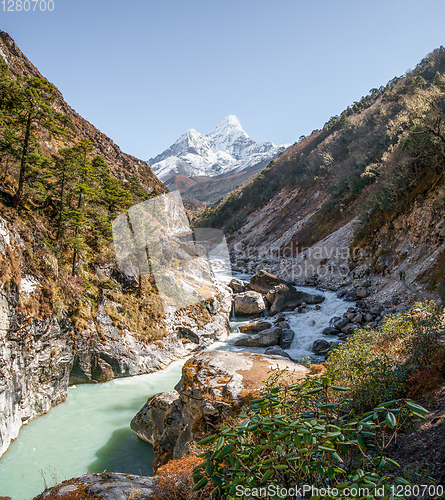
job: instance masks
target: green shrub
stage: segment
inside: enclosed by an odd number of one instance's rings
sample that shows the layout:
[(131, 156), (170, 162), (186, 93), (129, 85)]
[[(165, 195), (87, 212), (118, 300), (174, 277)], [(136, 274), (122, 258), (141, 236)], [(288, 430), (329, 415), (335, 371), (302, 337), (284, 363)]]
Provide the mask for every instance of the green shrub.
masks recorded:
[(411, 334), (407, 336), (405, 344), (405, 352), (409, 359), (411, 365), (414, 369), (431, 367), (433, 357), (440, 347), (439, 340), (444, 332), (444, 323), (441, 311), (433, 301), (417, 303), (409, 314), (412, 324)]
[(409, 375), (416, 370), (430, 367), (433, 354), (441, 348), (438, 341), (442, 333), (443, 322), (440, 311), (433, 302), (416, 303), (410, 312), (386, 316), (380, 330), (357, 330), (347, 343), (338, 346), (330, 355), (326, 374), (337, 382), (347, 386), (350, 390), (352, 405), (357, 411), (366, 411), (383, 400), (404, 396), (408, 388)]
[[(314, 489), (307, 498), (318, 499), (326, 498), (341, 500), (346, 488), (367, 488), (373, 494), (375, 488), (380, 489), (382, 499), (397, 498), (390, 487), (399, 484), (411, 484), (406, 479), (392, 475), (389, 470), (397, 466), (396, 462), (386, 456), (385, 451), (402, 425), (411, 416), (425, 420), (426, 410), (408, 400), (392, 401), (381, 404), (371, 411), (357, 417), (350, 408), (351, 399), (342, 397), (348, 391), (343, 387), (333, 386), (329, 377), (316, 377), (285, 387), (274, 387), (270, 384), (260, 398), (251, 401), (243, 414), (235, 420), (236, 424), (222, 429), (218, 433), (203, 440), (197, 444), (209, 447), (203, 456), (205, 461), (194, 470), (195, 492), (213, 483), (212, 495), (230, 499), (260, 496), (267, 498), (299, 497), (297, 491), (305, 485)], [(363, 491), (354, 498), (375, 498), (363, 495)]]
[(357, 330), (347, 343), (339, 345), (330, 356), (326, 373), (335, 380), (347, 386), (350, 390), (353, 406), (359, 411), (367, 410), (382, 400), (399, 397), (403, 392), (403, 382), (407, 375), (404, 370), (400, 353), (394, 344), (396, 338), (403, 339), (409, 326), (403, 314), (385, 318), (381, 330)]

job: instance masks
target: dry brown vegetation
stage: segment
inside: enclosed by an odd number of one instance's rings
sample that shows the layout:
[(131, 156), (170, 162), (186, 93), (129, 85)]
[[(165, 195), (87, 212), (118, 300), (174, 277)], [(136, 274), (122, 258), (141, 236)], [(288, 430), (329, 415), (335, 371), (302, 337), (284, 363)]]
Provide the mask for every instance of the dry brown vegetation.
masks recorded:
[(154, 500), (200, 500), (208, 497), (212, 489), (210, 485), (205, 489), (199, 492), (192, 492), (194, 485), (192, 478), (193, 469), (197, 466), (202, 463), (202, 459), (192, 455), (187, 455), (179, 459), (170, 461), (165, 465), (159, 467), (154, 478), (154, 482), (156, 489), (150, 498)]
[(137, 338), (149, 342), (155, 340), (161, 340), (167, 333), (165, 329), (160, 325), (165, 318), (165, 314), (161, 300), (158, 294), (156, 285), (152, 277), (148, 276), (142, 276), (139, 291), (132, 293), (125, 293), (119, 287), (107, 288), (103, 288), (103, 295), (110, 302), (104, 307), (114, 324), (119, 330), (127, 330), (133, 332)]
[[(323, 128), (302, 139), (248, 183), (235, 191), (204, 214), (198, 225), (222, 228), (229, 232), (234, 232), (241, 228), (249, 215), (268, 205), (276, 208), (273, 217), (275, 231), (287, 230), (295, 214), (306, 216), (317, 211), (295, 234), (291, 245), (307, 247), (322, 239), (357, 216), (362, 218), (364, 225), (358, 228), (356, 246), (381, 226), (391, 220), (425, 192), (442, 183), (443, 149), (441, 143), (445, 136), (443, 128), (434, 129), (434, 124), (444, 122), (442, 114), (438, 117), (431, 100), (442, 101), (444, 94), (445, 49), (441, 47), (427, 56), (414, 70), (399, 78), (395, 78), (378, 89), (372, 89), (369, 94), (343, 111), (341, 115), (332, 117)], [(293, 198), (290, 204), (282, 207), (283, 191)]]

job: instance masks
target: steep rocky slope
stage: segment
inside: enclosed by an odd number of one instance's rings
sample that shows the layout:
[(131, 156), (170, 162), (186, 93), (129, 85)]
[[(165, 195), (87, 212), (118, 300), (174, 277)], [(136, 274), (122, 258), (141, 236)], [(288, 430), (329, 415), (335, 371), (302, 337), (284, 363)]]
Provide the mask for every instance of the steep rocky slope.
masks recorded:
[[(126, 276), (112, 263), (97, 270), (113, 289), (104, 290), (96, 302), (89, 301), (81, 317), (72, 316), (68, 310), (55, 311), (54, 302), (58, 283), (50, 284), (44, 272), (28, 274), (26, 232), (24, 225), (17, 222), (14, 227), (4, 219), (0, 219), (0, 254), (2, 270), (2, 284), (0, 288), (0, 455), (6, 451), (11, 440), (16, 438), (20, 427), (31, 419), (42, 414), (65, 399), (69, 383), (105, 382), (114, 378), (149, 373), (166, 367), (169, 363), (217, 340), (225, 340), (229, 332), (228, 321), (231, 306), (230, 291), (223, 286), (196, 280), (200, 295), (205, 293), (205, 287), (209, 287), (208, 299), (177, 311), (172, 307), (165, 313), (148, 308), (146, 303), (153, 297), (136, 294), (126, 288), (131, 281), (131, 276)], [(147, 326), (140, 326), (128, 311), (131, 306), (135, 308), (134, 313), (152, 327), (150, 335)], [(190, 265), (198, 272), (198, 264), (190, 257)]]
[[(81, 137), (93, 141), (96, 154), (100, 155), (105, 158), (115, 176), (121, 179), (126, 179), (133, 175), (137, 176), (148, 192), (155, 190), (166, 193), (166, 188), (158, 179), (147, 162), (125, 153), (108, 137), (81, 116), (66, 103), (60, 91), (56, 87), (56, 104), (57, 110), (71, 117), (75, 126), (75, 139), (76, 143)], [(0, 56), (8, 65), (13, 75), (18, 76), (37, 77), (42, 78), (41, 74), (20, 50), (13, 39), (6, 32), (0, 31)], [(60, 141), (50, 137), (42, 131), (41, 146), (48, 154), (56, 152), (61, 145)]]
[[(232, 243), (235, 263), (241, 267), (269, 264), (271, 272), (282, 272), (299, 282), (318, 282), (337, 288), (366, 276), (375, 290), (390, 298), (401, 294), (418, 298), (432, 292), (440, 292), (444, 285), (444, 224), (443, 200), (445, 188), (443, 175), (445, 134), (442, 126), (445, 95), (445, 49), (441, 47), (430, 54), (412, 71), (389, 82), (352, 105), (339, 116), (332, 117), (321, 129), (302, 139), (248, 183), (205, 212), (198, 225), (218, 227), (228, 234)], [(395, 283), (394, 276), (399, 279), (399, 272), (406, 272), (405, 283)], [(382, 281), (382, 270), (392, 273), (391, 280)]]
[[(11, 440), (16, 438), (21, 426), (65, 400), (68, 384), (105, 382), (114, 378), (154, 372), (214, 341), (226, 339), (231, 302), (229, 289), (214, 283), (205, 248), (192, 242), (188, 222), (182, 204), (172, 207), (169, 223), (158, 230), (158, 271), (170, 261), (174, 263), (165, 274), (165, 286), (155, 279), (144, 240), (143, 253), (136, 246), (142, 235), (155, 234), (154, 223), (143, 207), (166, 204), (167, 189), (156, 177), (148, 164), (122, 152), (111, 140), (82, 118), (65, 103), (60, 92), (56, 88), (53, 108), (72, 120), (75, 132), (54, 137), (39, 123), (31, 130), (35, 140), (32, 154), (40, 160), (37, 176), (25, 175), (26, 197), (14, 208), (5, 196), (0, 199), (0, 456), (6, 451)], [(8, 34), (0, 32), (0, 56), (7, 66), (2, 63), (2, 97), (21, 96), (12, 83), (23, 77), (42, 77), (38, 71), (20, 51)], [(21, 156), (6, 153), (2, 148), (0, 158), (4, 185), (0, 186), (2, 193), (11, 195), (16, 189)], [(126, 257), (140, 253), (146, 261), (138, 260), (138, 267), (127, 268), (117, 257), (112, 222), (120, 217), (126, 224)], [(20, 138), (27, 137), (23, 127), (15, 129), (16, 117), (5, 104), (1, 102), (0, 134), (4, 140), (7, 132)], [(75, 157), (76, 148), (63, 149), (80, 143), (82, 139), (92, 140), (92, 151), (87, 146), (80, 162)], [(173, 290), (182, 301), (181, 307), (175, 307), (162, 298), (162, 290)], [(23, 111), (17, 100), (13, 102), (19, 113)], [(66, 190), (54, 188), (61, 180)], [(146, 219), (137, 221), (137, 213), (143, 213)], [(138, 234), (134, 234), (135, 222), (140, 222)], [(57, 171), (61, 161), (65, 169)]]

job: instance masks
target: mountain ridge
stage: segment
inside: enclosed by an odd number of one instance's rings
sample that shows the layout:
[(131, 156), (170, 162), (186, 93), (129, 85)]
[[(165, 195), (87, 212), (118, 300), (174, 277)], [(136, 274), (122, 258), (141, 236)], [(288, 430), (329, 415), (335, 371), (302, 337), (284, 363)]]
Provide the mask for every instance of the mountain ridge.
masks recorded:
[[(443, 175), (445, 134), (443, 106), (445, 99), (445, 47), (440, 47), (427, 56), (412, 70), (371, 91), (340, 114), (331, 118), (322, 128), (303, 138), (261, 172), (205, 212), (196, 223), (203, 227), (214, 227), (225, 231), (234, 249), (236, 265), (242, 269), (246, 262), (254, 268), (259, 258), (254, 255), (273, 247), (276, 255), (293, 256), (289, 263), (289, 272), (293, 273), (293, 266), (320, 265), (321, 256), (317, 262), (296, 258), (328, 239), (341, 243), (347, 248), (360, 249), (361, 253), (343, 264), (360, 276), (367, 272), (375, 273), (376, 291), (387, 299), (408, 294), (403, 282), (377, 282), (384, 269), (396, 275), (406, 271), (414, 299), (421, 293), (428, 298), (430, 291), (445, 297), (445, 251), (444, 226), (445, 181)], [(329, 259), (330, 254), (325, 257), (327, 264), (319, 271), (326, 274), (324, 279), (312, 271), (300, 281), (313, 283), (316, 277), (326, 287), (338, 288), (342, 283), (331, 283), (328, 266), (332, 269), (337, 264)], [(279, 272), (272, 266), (269, 272)], [(251, 255), (246, 261), (243, 255)], [(363, 279), (363, 287), (369, 283)]]
[[(114, 141), (85, 119), (65, 102), (62, 92), (55, 86), (56, 104), (58, 110), (69, 116), (74, 123), (76, 135), (89, 140), (93, 142), (96, 154), (102, 156), (108, 164), (113, 175), (117, 178), (123, 180), (135, 175), (148, 192), (155, 190), (162, 192), (168, 191), (163, 184), (159, 181), (148, 163), (122, 151)], [(15, 78), (23, 76), (30, 77), (45, 78), (22, 52), (9, 34), (0, 30), (0, 56), (5, 61)], [(57, 142), (53, 140), (46, 141), (44, 137), (41, 141), (41, 148), (49, 154), (57, 152), (58, 146)]]

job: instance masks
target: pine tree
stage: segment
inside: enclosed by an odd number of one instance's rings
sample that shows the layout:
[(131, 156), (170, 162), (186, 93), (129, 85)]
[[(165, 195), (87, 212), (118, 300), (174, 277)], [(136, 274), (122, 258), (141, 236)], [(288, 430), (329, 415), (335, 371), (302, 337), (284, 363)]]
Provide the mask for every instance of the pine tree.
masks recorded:
[(51, 171), (55, 180), (54, 187), (57, 193), (59, 201), (56, 230), (56, 240), (60, 240), (62, 236), (64, 219), (67, 218), (66, 207), (68, 203), (68, 198), (67, 193), (71, 193), (73, 188), (73, 180), (76, 178), (78, 170), (77, 163), (77, 152), (75, 148), (64, 148), (59, 150), (58, 155), (53, 155), (53, 165)]
[[(14, 82), (10, 79), (7, 71), (3, 67), (1, 76), (2, 80), (1, 91), (5, 99), (2, 106), (2, 112), (6, 127), (3, 134), (4, 139), (9, 137), (10, 141), (7, 147), (13, 156), (18, 156), (20, 163), (18, 178), (18, 187), (12, 198), (12, 206), (17, 207), (22, 199), (24, 187), (28, 172), (36, 160), (41, 161), (29, 155), (38, 154), (37, 147), (32, 147), (33, 142), (38, 144), (36, 132), (38, 128), (43, 129), (53, 134), (62, 134), (67, 133), (67, 128), (70, 124), (70, 118), (54, 110), (55, 92), (54, 86), (42, 78), (24, 78)], [(16, 147), (19, 142), (19, 148)]]
[(82, 226), (87, 226), (89, 222), (88, 208), (85, 204), (85, 199), (87, 198), (92, 201), (96, 198), (95, 186), (94, 185), (97, 180), (93, 166), (87, 155), (94, 150), (92, 142), (83, 138), (75, 147), (78, 161), (78, 176), (79, 181), (75, 186), (75, 191), (77, 195), (77, 202), (72, 214), (73, 216), (74, 228), (72, 270), (72, 275), (75, 276), (76, 262), (79, 253), (85, 253), (85, 240), (81, 230)]

